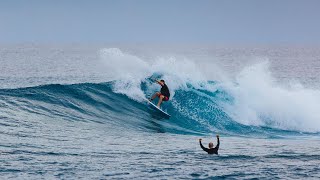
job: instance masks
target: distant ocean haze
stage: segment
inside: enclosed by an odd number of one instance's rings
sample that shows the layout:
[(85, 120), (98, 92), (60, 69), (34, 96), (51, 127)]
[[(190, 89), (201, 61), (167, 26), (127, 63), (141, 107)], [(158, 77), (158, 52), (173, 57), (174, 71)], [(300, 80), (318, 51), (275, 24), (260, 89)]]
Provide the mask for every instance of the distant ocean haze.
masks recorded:
[[(259, 46), (255, 47), (227, 47), (187, 45), (176, 46), (152, 45), (148, 46), (144, 45), (139, 46), (125, 45), (63, 45), (2, 45), (0, 50), (1, 64), (0, 68), (1, 88), (13, 88), (39, 85), (43, 84), (60, 83), (103, 82), (111, 80), (113, 69), (107, 69), (115, 66), (109, 63), (114, 62), (118, 60), (106, 59), (102, 57), (101, 52), (105, 49), (112, 48), (116, 48), (126, 54), (129, 54), (140, 59), (140, 64), (135, 64), (135, 66), (155, 66), (156, 62), (161, 61), (171, 62), (174, 58), (174, 62), (186, 62), (195, 63), (199, 71), (209, 80), (217, 80), (236, 77), (240, 72), (244, 68), (260, 62), (268, 62), (270, 71), (277, 81), (288, 83), (289, 82), (300, 83), (304, 86), (314, 88), (318, 88), (320, 85), (319, 77), (320, 73), (319, 68), (320, 48), (316, 47), (299, 47), (295, 46), (289, 47), (263, 47)], [(118, 64), (130, 64), (134, 60), (128, 59)]]

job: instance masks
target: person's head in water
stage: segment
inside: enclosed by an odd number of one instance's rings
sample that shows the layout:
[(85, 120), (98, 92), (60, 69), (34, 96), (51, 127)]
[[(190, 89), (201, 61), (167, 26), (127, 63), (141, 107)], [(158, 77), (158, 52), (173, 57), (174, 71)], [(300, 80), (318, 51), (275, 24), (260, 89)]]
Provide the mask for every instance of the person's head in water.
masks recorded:
[(209, 149), (213, 148), (213, 144), (214, 145), (211, 141), (208, 145)]
[(162, 86), (165, 84), (165, 81), (162, 79), (161, 78), (160, 83)]

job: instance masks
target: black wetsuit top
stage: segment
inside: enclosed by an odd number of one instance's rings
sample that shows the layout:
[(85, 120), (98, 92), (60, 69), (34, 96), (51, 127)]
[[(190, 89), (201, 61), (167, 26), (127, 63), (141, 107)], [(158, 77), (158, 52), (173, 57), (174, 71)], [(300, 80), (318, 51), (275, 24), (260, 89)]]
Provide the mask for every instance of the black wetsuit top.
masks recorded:
[(206, 148), (202, 145), (201, 141), (199, 141), (200, 143), (201, 148), (209, 154), (217, 154), (218, 156), (218, 151), (220, 143), (219, 140), (219, 138), (217, 138), (217, 144), (215, 148), (211, 148), (211, 149)]
[(170, 93), (168, 88), (166, 84), (164, 84), (161, 89), (160, 91), (162, 95), (163, 95), (169, 98), (168, 99), (170, 98)]

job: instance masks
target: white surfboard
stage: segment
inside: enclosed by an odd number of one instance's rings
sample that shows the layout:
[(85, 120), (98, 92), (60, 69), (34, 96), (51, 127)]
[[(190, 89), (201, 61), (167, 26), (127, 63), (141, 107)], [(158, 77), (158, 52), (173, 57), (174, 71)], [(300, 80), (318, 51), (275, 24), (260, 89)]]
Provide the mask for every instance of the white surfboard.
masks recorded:
[(168, 118), (172, 116), (170, 115), (166, 112), (162, 110), (162, 109), (158, 107), (154, 104), (148, 100), (147, 100), (149, 107), (162, 115)]

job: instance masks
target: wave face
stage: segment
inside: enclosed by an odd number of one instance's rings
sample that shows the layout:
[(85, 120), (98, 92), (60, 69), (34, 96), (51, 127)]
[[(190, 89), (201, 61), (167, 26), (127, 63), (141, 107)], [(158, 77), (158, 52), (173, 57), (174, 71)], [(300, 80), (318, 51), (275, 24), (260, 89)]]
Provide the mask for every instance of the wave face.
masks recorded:
[[(232, 135), (277, 135), (296, 134), (302, 130), (289, 129), (293, 126), (284, 127), (284, 124), (274, 123), (269, 118), (263, 119), (266, 123), (262, 125), (245, 124), (235, 118), (234, 114), (230, 114), (230, 106), (236, 104), (236, 99), (225, 91), (218, 89), (214, 91), (199, 89), (189, 86), (184, 89), (176, 90), (173, 99), (162, 106), (173, 116), (168, 120), (164, 119), (149, 111), (145, 102), (132, 99), (125, 95), (113, 92), (116, 82), (93, 84), (89, 83), (68, 85), (45, 85), (36, 87), (0, 90), (1, 99), (0, 104), (2, 110), (1, 117), (11, 119), (27, 119), (31, 118), (73, 121), (80, 121), (101, 123), (110, 125), (110, 130), (115, 129), (127, 129), (138, 131), (150, 131), (174, 133), (191, 134), (214, 132)], [(147, 93), (151, 82), (148, 81), (141, 83), (141, 88)], [(209, 84), (213, 86), (218, 85), (211, 81)], [(304, 131), (307, 132), (317, 132), (315, 131)]]
[[(5, 89), (0, 89), (0, 95), (1, 119), (23, 120), (34, 119), (41, 119), (94, 122), (110, 125), (110, 131), (117, 130), (149, 131), (184, 134), (218, 133), (241, 136), (276, 136), (320, 133), (320, 114), (318, 110), (320, 99), (320, 91), (315, 89), (308, 89), (296, 83), (282, 85), (274, 79), (268, 69), (268, 62), (264, 61), (244, 68), (234, 79), (229, 79), (217, 73), (218, 80), (214, 81), (208, 80), (198, 64), (186, 59), (180, 60), (171, 57), (166, 59), (160, 57), (154, 61), (147, 61), (132, 55), (123, 53), (118, 49), (113, 48), (101, 50), (101, 60), (105, 65), (105, 70), (109, 73), (110, 81), (102, 83), (83, 83), (67, 85), (53, 84), (25, 88)], [(166, 102), (163, 106), (172, 117), (168, 120), (162, 118), (149, 111), (144, 98), (149, 97), (160, 88), (157, 84), (153, 83), (151, 79), (164, 78), (170, 89), (172, 97), (170, 101)], [(216, 69), (211, 67), (212, 72)]]

